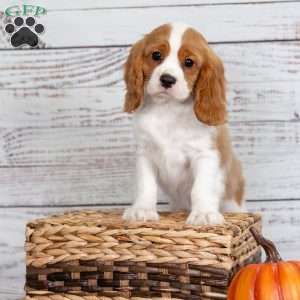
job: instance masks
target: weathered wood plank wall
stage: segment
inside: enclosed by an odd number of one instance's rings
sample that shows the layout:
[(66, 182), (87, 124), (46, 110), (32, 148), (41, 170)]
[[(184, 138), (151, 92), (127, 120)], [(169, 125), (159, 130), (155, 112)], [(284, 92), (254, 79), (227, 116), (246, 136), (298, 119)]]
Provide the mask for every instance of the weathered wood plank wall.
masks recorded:
[[(21, 299), (24, 274), (23, 248), (25, 223), (30, 219), (73, 208), (94, 207), (112, 205), (126, 205), (132, 201), (132, 177), (134, 173), (134, 159), (135, 144), (131, 129), (131, 118), (121, 111), (124, 89), (122, 78), (122, 67), (131, 44), (149, 30), (161, 23), (177, 20), (188, 22), (203, 32), (225, 64), (228, 83), (228, 97), (231, 129), (235, 148), (243, 162), (247, 179), (247, 195), (249, 210), (262, 212), (264, 216), (264, 232), (277, 242), (284, 256), (288, 258), (299, 258), (300, 236), (300, 98), (300, 2), (287, 0), (201, 0), (126, 0), (79, 0), (71, 2), (66, 0), (33, 1), (29, 4), (45, 6), (49, 13), (38, 20), (47, 28), (42, 37), (47, 49), (33, 50), (12, 50), (0, 19), (0, 298), (6, 300)], [(1, 0), (0, 11), (13, 4), (10, 0)], [(160, 202), (165, 204), (166, 198), (160, 193)]]
[[(167, 1), (168, 5), (160, 5), (157, 0), (156, 5), (142, 5), (137, 1), (135, 6), (127, 7), (124, 1), (123, 6), (115, 5), (113, 0), (110, 7), (84, 7), (72, 9), (65, 8), (61, 10), (59, 1), (53, 1), (52, 7), (56, 2), (56, 8), (49, 9), (48, 14), (42, 18), (43, 23), (47, 29), (43, 35), (43, 40), (51, 47), (118, 46), (130, 45), (139, 38), (158, 24), (179, 20), (183, 20), (196, 27), (213, 43), (220, 43), (254, 41), (294, 40), (299, 37), (299, 13), (300, 5), (299, 1), (281, 2), (270, 2), (256, 1), (225, 3), (214, 2), (205, 4), (200, 1), (193, 3), (185, 4), (181, 1), (180, 10), (175, 2)], [(1, 47), (10, 47), (3, 32), (0, 41)], [(144, 24), (141, 32), (139, 24)]]

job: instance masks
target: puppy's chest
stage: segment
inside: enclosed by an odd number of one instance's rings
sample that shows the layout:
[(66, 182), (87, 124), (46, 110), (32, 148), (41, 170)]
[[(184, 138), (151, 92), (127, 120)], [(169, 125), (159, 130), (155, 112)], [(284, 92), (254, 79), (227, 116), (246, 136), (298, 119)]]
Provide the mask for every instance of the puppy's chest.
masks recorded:
[(140, 134), (145, 144), (154, 148), (166, 151), (184, 151), (191, 137), (191, 130), (188, 130), (188, 126), (184, 121), (177, 118), (176, 119), (158, 115), (153, 114), (149, 116), (144, 116), (139, 123), (138, 134)]
[(211, 135), (208, 128), (203, 127), (192, 119), (189, 115), (180, 114), (173, 116), (166, 116), (155, 113), (143, 116), (138, 123), (138, 134), (143, 147), (147, 152), (161, 167), (169, 169), (175, 169), (180, 172), (182, 168), (185, 169), (190, 166), (191, 160), (198, 155), (204, 154), (206, 152), (211, 148)]

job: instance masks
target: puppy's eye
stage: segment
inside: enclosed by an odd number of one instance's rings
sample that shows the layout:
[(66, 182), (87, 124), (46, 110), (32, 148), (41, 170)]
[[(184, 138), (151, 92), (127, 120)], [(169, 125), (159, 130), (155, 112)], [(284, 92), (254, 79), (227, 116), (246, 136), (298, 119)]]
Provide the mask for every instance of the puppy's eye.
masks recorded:
[(152, 54), (152, 59), (156, 61), (160, 61), (162, 57), (160, 52), (158, 51), (154, 51)]
[(194, 61), (192, 59), (188, 58), (186, 58), (184, 62), (184, 65), (189, 68), (190, 68), (194, 65)]

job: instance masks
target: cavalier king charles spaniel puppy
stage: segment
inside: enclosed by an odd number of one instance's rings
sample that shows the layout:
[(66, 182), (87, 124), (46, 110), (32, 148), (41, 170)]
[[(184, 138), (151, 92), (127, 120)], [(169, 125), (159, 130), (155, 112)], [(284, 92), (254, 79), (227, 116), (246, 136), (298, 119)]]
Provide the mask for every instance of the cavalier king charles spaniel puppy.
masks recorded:
[(172, 23), (160, 26), (147, 34), (132, 47), (126, 64), (124, 77), (127, 89), (124, 108), (125, 112), (133, 114), (133, 125), (137, 143), (136, 180), (136, 196), (134, 204), (125, 210), (123, 218), (130, 221), (158, 220), (159, 216), (156, 209), (158, 185), (170, 197), (172, 209), (186, 209), (190, 211), (186, 222), (193, 225), (210, 224), (221, 224), (224, 220), (222, 211), (243, 211), (244, 181), (240, 163), (233, 153), (226, 118), (226, 102), (224, 68), (221, 60), (209, 46), (204, 37), (194, 29), (181, 23)]

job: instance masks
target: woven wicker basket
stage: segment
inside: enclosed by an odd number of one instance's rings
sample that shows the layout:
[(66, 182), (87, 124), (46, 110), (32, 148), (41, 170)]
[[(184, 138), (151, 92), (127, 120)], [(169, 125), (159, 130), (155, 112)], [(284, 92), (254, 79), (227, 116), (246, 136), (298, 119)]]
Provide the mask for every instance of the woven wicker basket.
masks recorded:
[(226, 299), (226, 292), (230, 280), (237, 270), (246, 264), (260, 261), (260, 251), (249, 231), (249, 227), (253, 226), (261, 230), (261, 216), (254, 214), (225, 214), (226, 223), (221, 226), (193, 226), (185, 224), (186, 213), (161, 213), (160, 222), (144, 222), (129, 223), (121, 220), (120, 212), (88, 211), (79, 211), (30, 222), (27, 226), (26, 237), (27, 267), (26, 284), (27, 300), (88, 300), (133, 298), (172, 299)]

